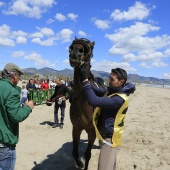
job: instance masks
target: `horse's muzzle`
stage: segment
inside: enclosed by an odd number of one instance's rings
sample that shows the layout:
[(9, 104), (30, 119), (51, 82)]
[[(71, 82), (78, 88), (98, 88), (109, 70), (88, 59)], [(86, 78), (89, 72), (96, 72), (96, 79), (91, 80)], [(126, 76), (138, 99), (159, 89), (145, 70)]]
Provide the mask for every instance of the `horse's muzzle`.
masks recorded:
[(69, 58), (69, 60), (71, 67), (75, 67), (81, 65), (81, 61), (77, 61), (79, 60)]

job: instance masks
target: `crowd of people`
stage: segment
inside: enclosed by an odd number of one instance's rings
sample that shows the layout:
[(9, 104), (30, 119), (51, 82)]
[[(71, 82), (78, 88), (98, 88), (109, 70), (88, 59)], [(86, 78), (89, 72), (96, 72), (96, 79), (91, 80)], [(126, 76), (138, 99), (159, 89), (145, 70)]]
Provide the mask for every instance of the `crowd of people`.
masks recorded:
[[(51, 97), (54, 92), (55, 88), (57, 85), (56, 81), (57, 81), (58, 78), (50, 80), (48, 78), (44, 79), (40, 79), (37, 77), (33, 79), (34, 78), (32, 78), (27, 81), (29, 82), (23, 81), (22, 91), (21, 95), (22, 93), (22, 105), (24, 105), (24, 103), (23, 102), (27, 100), (31, 100), (32, 98), (31, 94), (30, 93), (34, 91), (40, 92), (42, 90), (47, 91), (45, 90), (49, 90), (48, 97), (47, 99)], [(68, 78), (64, 81), (63, 79), (59, 78), (61, 80), (62, 84), (66, 85), (70, 90), (72, 83), (73, 85), (73, 80), (69, 80)], [(36, 101), (34, 104), (36, 105)]]

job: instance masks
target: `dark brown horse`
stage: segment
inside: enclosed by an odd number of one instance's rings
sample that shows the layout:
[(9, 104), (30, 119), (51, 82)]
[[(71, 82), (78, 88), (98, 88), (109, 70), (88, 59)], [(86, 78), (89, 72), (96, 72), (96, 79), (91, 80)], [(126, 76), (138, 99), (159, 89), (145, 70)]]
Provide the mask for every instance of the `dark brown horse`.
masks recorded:
[[(69, 48), (69, 56), (70, 64), (74, 69), (74, 81), (73, 90), (74, 96), (71, 103), (70, 110), (70, 117), (73, 127), (72, 131), (73, 143), (73, 149), (72, 153), (78, 167), (87, 170), (88, 168), (89, 161), (91, 157), (91, 150), (96, 137), (95, 130), (92, 121), (92, 117), (94, 109), (93, 107), (89, 105), (84, 94), (80, 77), (80, 67), (84, 67), (86, 70), (90, 81), (92, 81), (92, 77), (93, 77), (90, 71), (90, 66), (91, 68), (90, 62), (93, 55), (93, 49), (95, 42), (90, 42), (89, 40), (85, 39), (79, 39), (75, 38)], [(88, 145), (84, 155), (85, 162), (85, 166), (83, 163), (80, 159), (79, 156), (78, 148), (80, 139), (80, 135), (84, 129), (87, 132), (88, 136)]]

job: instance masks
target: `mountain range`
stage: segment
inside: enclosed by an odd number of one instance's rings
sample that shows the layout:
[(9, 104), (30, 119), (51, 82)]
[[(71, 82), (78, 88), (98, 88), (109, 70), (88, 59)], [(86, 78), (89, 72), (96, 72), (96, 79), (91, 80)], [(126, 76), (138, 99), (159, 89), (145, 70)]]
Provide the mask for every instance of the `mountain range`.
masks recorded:
[[(74, 70), (70, 69), (64, 69), (59, 71), (57, 70), (52, 69), (52, 68), (45, 67), (40, 69), (32, 68), (26, 68), (21, 70), (27, 75), (39, 75), (40, 77), (49, 76), (65, 76), (70, 77), (72, 78), (74, 74)], [(165, 84), (170, 85), (170, 79), (160, 79), (153, 77), (146, 77), (135, 74), (128, 74), (128, 81), (138, 83), (142, 83), (159, 84)], [(97, 71), (93, 70), (91, 71), (95, 78), (96, 77), (100, 77), (104, 79), (108, 79), (110, 73), (102, 71)]]

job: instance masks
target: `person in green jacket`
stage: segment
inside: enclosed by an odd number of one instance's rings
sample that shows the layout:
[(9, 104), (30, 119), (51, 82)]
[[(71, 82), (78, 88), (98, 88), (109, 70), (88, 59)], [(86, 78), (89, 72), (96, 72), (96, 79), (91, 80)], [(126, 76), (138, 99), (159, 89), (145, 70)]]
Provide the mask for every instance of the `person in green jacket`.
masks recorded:
[(26, 101), (24, 106), (22, 108), (20, 98), (21, 88), (17, 86), (20, 76), (24, 74), (23, 73), (20, 68), (16, 65), (12, 63), (7, 63), (2, 72), (2, 78), (0, 78), (0, 170), (14, 170), (16, 158), (16, 152), (15, 147), (18, 142), (19, 134), (19, 122), (21, 122), (27, 118), (32, 111), (34, 107), (33, 101)]

